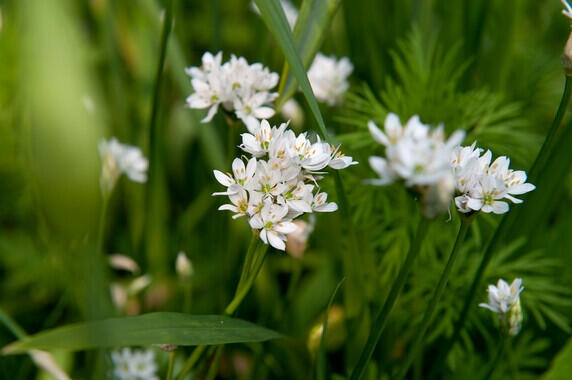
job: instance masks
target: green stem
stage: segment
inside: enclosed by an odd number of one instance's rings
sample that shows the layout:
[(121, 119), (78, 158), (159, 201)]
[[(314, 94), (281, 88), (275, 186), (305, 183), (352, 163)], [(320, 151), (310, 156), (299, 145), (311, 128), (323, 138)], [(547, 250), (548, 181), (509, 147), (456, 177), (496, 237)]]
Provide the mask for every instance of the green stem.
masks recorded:
[(11, 317), (0, 308), (0, 324), (4, 325), (16, 338), (20, 339), (24, 338), (27, 334)]
[(401, 268), (397, 278), (394, 283), (388, 296), (374, 323), (364, 350), (362, 352), (358, 362), (351, 375), (350, 380), (359, 380), (363, 375), (367, 365), (371, 358), (383, 331), (389, 315), (396, 300), (405, 283), (406, 278), (413, 266), (414, 260), (420, 250), (421, 244), (426, 234), (430, 221), (422, 217), (417, 228), (417, 232), (411, 245), (405, 261)]
[[(229, 316), (233, 314), (248, 293), (254, 282), (263, 264), (268, 248), (268, 244), (259, 244), (259, 235), (254, 232), (246, 255), (240, 280), (233, 298), (225, 310), (225, 314)], [(187, 360), (183, 368), (179, 374), (178, 380), (182, 380), (187, 373), (194, 367), (207, 346), (197, 346), (193, 351), (191, 355)]]
[[(145, 248), (148, 253), (157, 250), (155, 244), (156, 240), (160, 245), (163, 240), (159, 237), (162, 232), (161, 226), (157, 227), (157, 223), (161, 223), (162, 218), (157, 218), (151, 214), (160, 206), (161, 178), (161, 174), (163, 142), (162, 130), (158, 122), (161, 99), (161, 90), (169, 36), (172, 29), (173, 19), (173, 0), (166, 0), (164, 18), (161, 34), (159, 56), (153, 86), (153, 92), (151, 113), (149, 127), (149, 172), (148, 185), (146, 189), (145, 200), (145, 235), (146, 237)], [(152, 262), (151, 265), (155, 265), (159, 263)]]
[(483, 380), (487, 380), (491, 378), (498, 364), (504, 353), (507, 344), (507, 340), (504, 336), (503, 339), (501, 343), (493, 361)]
[(461, 223), (456, 239), (445, 268), (441, 276), (438, 284), (434, 291), (433, 296), (425, 312), (419, 331), (416, 335), (415, 340), (408, 352), (403, 366), (397, 379), (401, 379), (404, 378), (413, 361), (419, 354), (422, 347), (422, 342), (428, 327), (432, 320), (435, 309), (444, 291), (453, 266), (456, 260), (457, 254), (467, 232), (472, 219), (463, 217)]
[(171, 351), (169, 354), (169, 358), (168, 369), (166, 377), (166, 380), (170, 380), (172, 379), (174, 363), (175, 355), (175, 351)]
[(551, 127), (535, 160), (529, 172), (529, 178), (536, 178), (538, 173), (542, 171), (548, 156), (546, 153), (551, 151), (552, 146), (552, 142), (557, 132), (565, 114), (572, 92), (571, 77), (566, 76), (562, 97)]
[(207, 374), (206, 380), (214, 380), (218, 371), (218, 370), (224, 349), (225, 345), (218, 345), (216, 349), (215, 355), (212, 363)]
[[(520, 213), (514, 212), (505, 214), (489, 243), (473, 279), (471, 286), (458, 319), (454, 327), (454, 331), (450, 340), (446, 343), (445, 347), (436, 362), (441, 364), (435, 365), (430, 374), (429, 379), (434, 378), (448, 354), (458, 339), (471, 306), (473, 305), (476, 292), (479, 287), (486, 268), (491, 259), (497, 243), (515, 221), (515, 217)], [(529, 178), (534, 180), (542, 169), (551, 152), (552, 141), (558, 130), (562, 121), (569, 103), (572, 91), (571, 79), (567, 75), (561, 100), (551, 127), (539, 152), (531, 168)]]

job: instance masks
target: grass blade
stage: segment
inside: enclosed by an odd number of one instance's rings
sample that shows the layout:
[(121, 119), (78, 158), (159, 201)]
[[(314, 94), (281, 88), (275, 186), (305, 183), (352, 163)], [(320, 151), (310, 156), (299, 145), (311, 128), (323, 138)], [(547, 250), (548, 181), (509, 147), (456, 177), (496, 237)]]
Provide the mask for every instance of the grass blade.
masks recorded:
[[(304, 67), (307, 70), (324, 39), (334, 16), (340, 4), (340, 0), (305, 0), (302, 5), (300, 11), (294, 31), (294, 36), (300, 57)], [(280, 96), (276, 102), (277, 109), (280, 109), (287, 100), (295, 93), (298, 83), (287, 63), (285, 63), (282, 73), (279, 92)]]
[(181, 313), (160, 312), (131, 317), (114, 318), (69, 325), (26, 337), (3, 348), (2, 354), (13, 354), (20, 353), (33, 349), (41, 349), (50, 350), (55, 349), (78, 350), (123, 346), (160, 344), (187, 345), (213, 345), (244, 342), (258, 342), (283, 337), (278, 333), (245, 321), (224, 316), (210, 315), (192, 315)]
[(303, 64), (297, 49), (295, 40), (289, 26), (283, 10), (278, 0), (254, 0), (260, 11), (263, 19), (271, 33), (273, 34), (281, 48), (299, 84), (308, 103), (312, 113), (318, 124), (319, 130), (325, 139), (328, 140), (328, 136), (323, 119), (316, 100), (311, 89)]
[(316, 370), (317, 372), (317, 380), (326, 380), (325, 365), (326, 360), (325, 353), (325, 343), (327, 331), (327, 327), (329, 314), (331, 307), (339, 289), (345, 280), (345, 278), (342, 278), (334, 290), (326, 308), (323, 325), (322, 334), (318, 351), (317, 356)]

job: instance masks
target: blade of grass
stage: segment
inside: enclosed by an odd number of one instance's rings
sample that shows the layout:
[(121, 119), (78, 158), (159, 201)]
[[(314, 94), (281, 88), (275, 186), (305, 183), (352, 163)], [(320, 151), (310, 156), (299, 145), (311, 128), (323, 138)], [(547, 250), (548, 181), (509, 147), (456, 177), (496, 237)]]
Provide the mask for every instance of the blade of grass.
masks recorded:
[(173, 23), (173, 0), (167, 0), (165, 4), (165, 10), (160, 42), (159, 54), (153, 88), (153, 94), (149, 130), (149, 181), (146, 189), (145, 210), (145, 246), (149, 266), (154, 268), (158, 272), (166, 271), (165, 255), (166, 237), (165, 214), (167, 198), (165, 192), (165, 175), (162, 169), (164, 141), (163, 131), (158, 122), (163, 76), (168, 42)]
[[(294, 31), (294, 36), (301, 60), (305, 69), (307, 69), (315, 56), (325, 37), (334, 16), (340, 4), (341, 0), (305, 0), (302, 4)], [(295, 92), (298, 86), (298, 82), (289, 68), (286, 61), (283, 69), (279, 89), (280, 96), (276, 101), (276, 107), (278, 111), (284, 104)]]

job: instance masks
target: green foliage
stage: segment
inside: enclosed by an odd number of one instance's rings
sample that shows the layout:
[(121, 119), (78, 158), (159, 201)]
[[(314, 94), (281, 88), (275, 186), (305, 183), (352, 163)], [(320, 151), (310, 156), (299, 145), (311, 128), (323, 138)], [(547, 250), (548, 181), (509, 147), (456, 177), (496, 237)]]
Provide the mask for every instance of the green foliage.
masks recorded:
[(61, 327), (24, 338), (3, 348), (3, 354), (13, 354), (36, 349), (51, 350), (55, 349), (78, 350), (124, 346), (163, 344), (168, 345), (212, 345), (245, 342), (258, 342), (283, 337), (276, 332), (260, 327), (248, 322), (224, 316), (210, 315), (192, 315), (180, 313), (158, 312), (138, 316), (106, 319)]

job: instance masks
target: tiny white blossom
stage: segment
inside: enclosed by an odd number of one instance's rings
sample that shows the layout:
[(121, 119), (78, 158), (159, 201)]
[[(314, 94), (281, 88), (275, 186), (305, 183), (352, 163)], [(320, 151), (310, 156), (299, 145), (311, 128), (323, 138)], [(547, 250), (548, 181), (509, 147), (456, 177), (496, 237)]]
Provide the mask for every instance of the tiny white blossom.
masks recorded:
[(135, 182), (144, 183), (147, 179), (148, 160), (143, 155), (140, 149), (134, 146), (119, 143), (114, 136), (108, 141), (102, 140), (99, 145), (99, 150), (103, 163), (100, 181), (103, 191), (107, 193), (111, 192), (117, 180), (121, 174), (125, 174), (130, 179)]
[(353, 70), (353, 66), (347, 57), (344, 57), (339, 60), (332, 56), (328, 57), (318, 51), (308, 71), (308, 78), (314, 94), (319, 101), (326, 102), (328, 105), (333, 106), (342, 103), (344, 94), (349, 89), (349, 83), (347, 79)]
[(155, 353), (151, 350), (132, 350), (129, 348), (124, 348), (120, 351), (114, 351), (110, 354), (114, 365), (113, 376), (118, 380), (159, 380), (159, 377), (156, 376), (156, 372), (158, 368), (155, 362)]
[(198, 109), (208, 109), (207, 115), (201, 122), (205, 123), (211, 121), (221, 105), (228, 112), (234, 111), (236, 117), (241, 119), (248, 127), (260, 119), (272, 117), (275, 111), (269, 104), (277, 98), (278, 94), (269, 91), (278, 84), (279, 77), (277, 73), (273, 73), (259, 63), (249, 65), (245, 58), (232, 55), (230, 60), (222, 64), (222, 51), (215, 56), (207, 52), (203, 54), (201, 67), (191, 67), (184, 70), (191, 78), (191, 82), (194, 92), (186, 100), (188, 107)]
[(193, 276), (194, 272), (192, 263), (189, 259), (185, 252), (182, 251), (177, 254), (175, 269), (177, 274), (180, 278), (184, 280), (189, 279)]
[(561, 0), (561, 2), (564, 6), (565, 8), (566, 9), (562, 10), (562, 14), (563, 14), (567, 17), (572, 20), (572, 8), (568, 1), (569, 0)]
[(513, 335), (516, 335), (520, 329), (520, 327), (522, 320), (522, 315), (520, 303), (520, 293), (525, 289), (522, 286), (522, 279), (516, 278), (510, 286), (502, 279), (498, 279), (497, 286), (489, 285), (487, 290), (488, 294), (489, 302), (479, 304), (479, 306), (488, 309), (497, 314), (504, 328)]
[(513, 197), (534, 190), (535, 186), (527, 182), (526, 172), (509, 169), (510, 159), (505, 156), (499, 156), (491, 165), (492, 153), (489, 149), (481, 156), (483, 150), (476, 147), (476, 142), (469, 147), (458, 146), (451, 155), (451, 168), (455, 178), (456, 190), (459, 195), (455, 199), (455, 204), (460, 212), (465, 213), (476, 211), (491, 212), (501, 214), (509, 211), (509, 204), (503, 200), (508, 200), (514, 203), (523, 203), (520, 199)]
[(250, 223), (251, 227), (255, 229), (261, 229), (260, 236), (264, 243), (269, 244), (280, 250), (285, 250), (286, 234), (293, 232), (297, 229), (297, 226), (288, 219), (284, 219), (288, 211), (288, 207), (267, 203), (260, 213), (251, 218)]
[(379, 129), (372, 120), (367, 124), (373, 139), (385, 147), (385, 158), (373, 156), (369, 157), (369, 164), (380, 178), (366, 180), (367, 183), (381, 186), (390, 184), (400, 179), (404, 181), (406, 186), (415, 188), (422, 195), (422, 206), (423, 214), (427, 217), (432, 218), (447, 210), (454, 188), (454, 182), (450, 162), (451, 154), (463, 139), (466, 134), (462, 131), (455, 131), (447, 140), (442, 125), (434, 128), (422, 123), (418, 116), (413, 116), (403, 127), (397, 115), (389, 113), (385, 119), (384, 130)]

